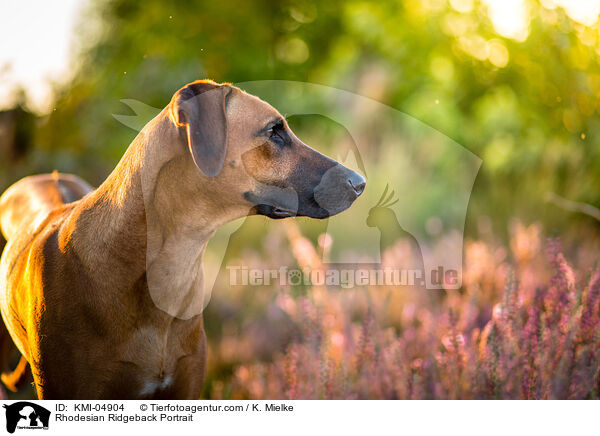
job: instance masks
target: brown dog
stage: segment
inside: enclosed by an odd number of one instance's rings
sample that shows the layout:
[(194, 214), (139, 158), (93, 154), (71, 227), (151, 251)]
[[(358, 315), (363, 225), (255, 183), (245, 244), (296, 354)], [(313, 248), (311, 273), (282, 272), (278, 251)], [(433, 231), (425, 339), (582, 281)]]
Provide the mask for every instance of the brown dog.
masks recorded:
[(291, 131), (282, 116), (267, 103), (228, 84), (198, 81), (179, 89), (167, 107), (140, 132), (110, 177), (95, 191), (77, 177), (54, 174), (26, 178), (11, 186), (0, 199), (0, 225), (7, 241), (0, 266), (0, 305), (5, 327), (0, 356), (5, 359), (11, 339), (23, 356), (16, 373), (3, 375), (3, 381), (12, 389), (29, 362), (39, 399), (74, 399), (199, 398), (205, 374), (206, 344), (202, 315), (188, 311), (198, 288), (202, 286), (201, 261), (206, 244), (219, 226), (250, 213), (279, 218), (299, 215), (323, 219), (347, 208), (362, 192), (366, 183), (359, 175), (303, 144)]

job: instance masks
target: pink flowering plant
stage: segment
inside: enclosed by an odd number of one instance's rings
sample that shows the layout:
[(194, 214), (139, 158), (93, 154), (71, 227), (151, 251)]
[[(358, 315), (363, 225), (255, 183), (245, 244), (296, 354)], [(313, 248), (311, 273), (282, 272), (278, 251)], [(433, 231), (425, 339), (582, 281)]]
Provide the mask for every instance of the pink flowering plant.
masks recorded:
[[(577, 269), (568, 261), (559, 239), (544, 239), (540, 225), (525, 226), (517, 222), (511, 229), (510, 250), (492, 242), (470, 241), (466, 243), (463, 289), (439, 292), (376, 286), (341, 291), (314, 286), (301, 295), (294, 295), (293, 288), (266, 289), (252, 295), (268, 308), (225, 332), (214, 344), (216, 349), (210, 360), (212, 372), (221, 374), (209, 380), (208, 395), (214, 398), (273, 399), (597, 399), (600, 395), (600, 270), (592, 265)], [(295, 223), (286, 223), (285, 239), (300, 266), (319, 267), (318, 250), (300, 232)], [(214, 310), (236, 312), (233, 301), (244, 301), (243, 295), (253, 289), (240, 289), (234, 298), (214, 296)], [(392, 248), (385, 252), (385, 262), (393, 263), (397, 252)], [(585, 247), (575, 254), (585, 259)]]

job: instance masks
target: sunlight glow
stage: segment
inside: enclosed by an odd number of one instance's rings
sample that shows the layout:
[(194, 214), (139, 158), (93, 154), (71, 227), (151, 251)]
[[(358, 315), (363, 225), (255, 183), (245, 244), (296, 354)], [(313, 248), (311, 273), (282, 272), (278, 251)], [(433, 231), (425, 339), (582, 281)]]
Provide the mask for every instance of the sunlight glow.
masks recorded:
[(527, 37), (529, 32), (529, 22), (530, 18), (528, 9), (525, 0), (483, 0), (483, 2), (488, 8), (489, 14), (495, 29), (500, 35), (520, 41), (524, 41)]
[(66, 0), (54, 1), (34, 0), (0, 1), (0, 109), (12, 106), (15, 90), (22, 87), (28, 98), (28, 102), (32, 109), (39, 112), (47, 112), (51, 103), (51, 81), (63, 83), (69, 78), (70, 54), (70, 46), (75, 22), (84, 0)]
[[(524, 41), (528, 37), (530, 16), (526, 0), (483, 0), (483, 3), (487, 6), (489, 14), (495, 29), (500, 35), (520, 41)], [(600, 0), (542, 0), (542, 5), (546, 8), (551, 10), (559, 7), (563, 8), (566, 14), (573, 20), (586, 26), (593, 26), (598, 20), (600, 12)]]
[(542, 0), (543, 6), (549, 9), (553, 9), (558, 6), (563, 8), (567, 14), (571, 19), (587, 26), (592, 26), (597, 22), (600, 11), (600, 0)]

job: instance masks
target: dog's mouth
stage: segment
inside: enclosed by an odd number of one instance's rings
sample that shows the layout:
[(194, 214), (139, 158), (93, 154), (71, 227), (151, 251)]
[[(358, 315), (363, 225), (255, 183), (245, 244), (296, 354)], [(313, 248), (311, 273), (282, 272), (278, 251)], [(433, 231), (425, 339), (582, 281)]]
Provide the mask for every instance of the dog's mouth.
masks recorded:
[(291, 217), (298, 215), (297, 211), (294, 211), (270, 205), (264, 204), (259, 204), (254, 207), (254, 212), (257, 214), (266, 216), (273, 219), (279, 219)]
[(272, 215), (277, 217), (280, 218), (291, 217), (296, 215), (297, 214), (289, 210), (287, 210), (280, 208), (276, 207), (272, 209)]
[(298, 205), (291, 205), (292, 201), (282, 201), (282, 199), (261, 198), (250, 192), (244, 193), (244, 198), (254, 204), (250, 213), (255, 214), (262, 215), (272, 219), (280, 219), (292, 217), (307, 217), (321, 219), (331, 216), (328, 211), (320, 207), (312, 195), (308, 196), (304, 199), (300, 201)]
[[(266, 216), (273, 219), (279, 219), (297, 216), (299, 215), (297, 208), (287, 206), (280, 204), (284, 201), (279, 201), (275, 199), (268, 199), (262, 198), (250, 192), (247, 192), (243, 194), (245, 199), (255, 204), (252, 208), (251, 213)], [(286, 203), (292, 203), (290, 200)]]

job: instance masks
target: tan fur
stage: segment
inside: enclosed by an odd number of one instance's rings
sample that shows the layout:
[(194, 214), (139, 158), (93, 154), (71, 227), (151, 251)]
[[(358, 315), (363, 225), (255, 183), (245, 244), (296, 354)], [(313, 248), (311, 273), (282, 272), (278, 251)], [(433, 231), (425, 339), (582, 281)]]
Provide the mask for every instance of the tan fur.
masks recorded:
[[(0, 266), (0, 305), (4, 321), (16, 346), (30, 364), (39, 398), (63, 399), (175, 398), (199, 398), (205, 375), (206, 345), (202, 316), (190, 310), (199, 304), (193, 290), (202, 285), (201, 261), (206, 244), (219, 226), (248, 214), (252, 206), (243, 196), (244, 192), (257, 190), (261, 183), (284, 183), (293, 167), (322, 159), (315, 151), (301, 144), (295, 152), (284, 156), (256, 134), (270, 119), (282, 117), (271, 105), (232, 86), (225, 85), (227, 94), (227, 147), (224, 166), (216, 177), (207, 177), (195, 166), (186, 146), (186, 128), (178, 117), (178, 93), (166, 108), (140, 132), (108, 179), (95, 191), (73, 176), (40, 176), (24, 179), (8, 189), (0, 199), (0, 222), (7, 241)], [(158, 282), (161, 294), (149, 295), (148, 280), (151, 273)], [(181, 309), (175, 317), (161, 309), (164, 303)], [(174, 293), (172, 288), (189, 289), (189, 293)]]

